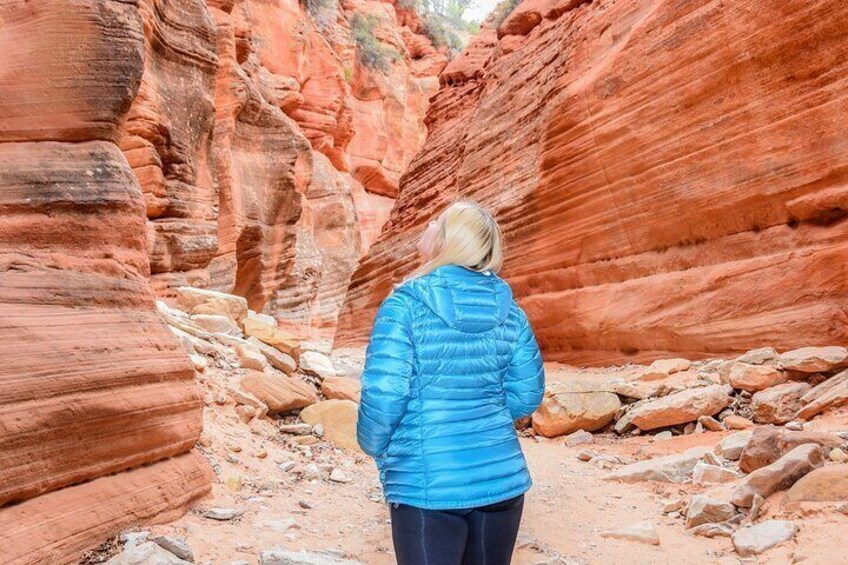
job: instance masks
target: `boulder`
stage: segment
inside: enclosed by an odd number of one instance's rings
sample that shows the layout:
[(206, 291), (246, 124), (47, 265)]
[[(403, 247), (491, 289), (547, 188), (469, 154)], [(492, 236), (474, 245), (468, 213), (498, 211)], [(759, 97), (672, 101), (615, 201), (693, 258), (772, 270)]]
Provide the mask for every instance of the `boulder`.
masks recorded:
[(743, 472), (748, 473), (772, 463), (797, 446), (810, 443), (819, 445), (827, 451), (842, 444), (843, 440), (837, 435), (824, 432), (800, 431), (791, 431), (769, 425), (756, 428), (743, 450), (740, 457), (740, 468)]
[(243, 321), (243, 327), (245, 335), (249, 337), (253, 337), (262, 342), (277, 349), (293, 358), (297, 361), (300, 353), (300, 344), (296, 337), (274, 326), (267, 324), (260, 320), (255, 318), (248, 318)]
[(837, 346), (828, 346), (826, 347), (805, 347), (782, 353), (780, 357), (780, 366), (785, 369), (809, 373), (828, 372), (848, 366), (848, 348)]
[(579, 430), (572, 433), (565, 437), (564, 442), (567, 447), (574, 447), (580, 445), (590, 444), (594, 443), (594, 437), (591, 433), (584, 430)]
[(315, 375), (322, 379), (338, 376), (338, 372), (335, 367), (331, 359), (326, 355), (316, 351), (308, 350), (301, 353), (299, 359), (299, 369), (305, 373)]
[(354, 451), (360, 451), (356, 435), (356, 427), (358, 412), (358, 405), (350, 400), (338, 400), (334, 399), (319, 402), (308, 407), (300, 412), (300, 417), (304, 422), (313, 426), (320, 424), (324, 431), (323, 438), (343, 448)]
[(247, 300), (240, 296), (204, 289), (184, 286), (174, 289), (174, 300), (177, 307), (190, 314), (208, 314), (225, 316), (240, 323), (247, 317), (248, 309)]
[(653, 545), (660, 545), (660, 541), (654, 525), (648, 521), (643, 521), (623, 528), (607, 531), (601, 533), (601, 537), (606, 538), (618, 539)]
[(846, 404), (848, 404), (848, 369), (834, 376), (818, 385), (804, 395), (801, 399), (803, 406), (798, 412), (797, 417), (801, 419), (807, 420), (828, 409)]
[(259, 561), (260, 565), (363, 565), (358, 561), (343, 559), (329, 554), (303, 551), (291, 551), (280, 548), (260, 552)]
[(813, 388), (808, 383), (800, 382), (787, 382), (755, 393), (752, 398), (753, 418), (755, 422), (763, 424), (785, 424), (793, 419), (801, 407), (801, 397)]
[(234, 345), (234, 349), (239, 360), (239, 366), (243, 368), (262, 371), (269, 365), (268, 361), (258, 348), (247, 342)]
[(734, 388), (745, 390), (751, 392), (755, 392), (787, 382), (789, 380), (786, 373), (772, 366), (766, 365), (753, 365), (742, 363), (735, 363), (730, 370), (729, 381)]
[(705, 429), (709, 431), (722, 431), (725, 429), (723, 424), (711, 416), (700, 416), (697, 421)]
[(255, 371), (251, 371), (240, 380), (241, 387), (267, 405), (269, 413), (275, 414), (309, 406), (318, 401), (315, 389), (308, 383), (298, 378), (286, 376), (281, 374), (276, 375)]
[(813, 470), (796, 482), (789, 490), (784, 499), (785, 504), (805, 502), (839, 502), (848, 500), (848, 464), (837, 464), (824, 466)]
[(730, 435), (726, 437), (714, 448), (714, 452), (724, 458), (733, 461), (739, 460), (744, 449), (753, 435), (754, 431), (742, 431)]
[(660, 359), (656, 360), (650, 364), (649, 369), (655, 371), (663, 373), (667, 375), (688, 370), (692, 363), (686, 359), (674, 358), (672, 359)]
[(746, 418), (734, 414), (730, 414), (722, 419), (722, 423), (728, 430), (747, 430), (755, 427), (756, 424), (752, 421)]
[(107, 561), (105, 565), (191, 565), (192, 561), (183, 560), (158, 544), (151, 541), (147, 541), (131, 547), (120, 553)]
[(355, 379), (347, 377), (342, 377), (332, 376), (324, 379), (321, 384), (322, 393), (328, 399), (341, 399), (350, 400), (359, 403), (361, 394), (361, 382)]
[(259, 351), (263, 354), (271, 366), (289, 375), (293, 374), (297, 368), (297, 364), (294, 358), (274, 347), (268, 345), (254, 337), (248, 337), (247, 342), (257, 347)]
[(779, 362), (780, 356), (774, 348), (770, 347), (760, 348), (751, 350), (736, 358), (735, 362), (751, 365), (759, 365), (777, 363)]
[(760, 468), (747, 475), (737, 487), (732, 491), (731, 502), (737, 506), (744, 507), (750, 507), (756, 494), (768, 499), (771, 494), (788, 488), (795, 484), (800, 478), (824, 464), (824, 458), (821, 446), (814, 444), (805, 444), (794, 448), (772, 464)]
[(708, 448), (696, 447), (682, 453), (634, 463), (622, 467), (610, 473), (605, 479), (626, 482), (637, 482), (650, 480), (671, 483), (684, 483), (689, 481), (695, 467), (702, 459)]
[(732, 542), (737, 553), (744, 558), (760, 554), (778, 545), (794, 538), (798, 531), (798, 527), (793, 522), (778, 520), (769, 520), (756, 525), (738, 530), (732, 537)]
[(190, 317), (191, 322), (202, 329), (212, 334), (221, 333), (236, 336), (241, 336), (241, 330), (234, 320), (225, 315), (211, 314), (195, 314)]
[(535, 431), (546, 438), (569, 434), (579, 430), (596, 431), (608, 425), (614, 418), (621, 406), (621, 402), (617, 394), (605, 391), (589, 390), (583, 391), (569, 385), (559, 383), (546, 391), (542, 403), (532, 416), (532, 424)]
[(633, 409), (630, 414), (630, 422), (643, 430), (648, 430), (692, 422), (704, 415), (714, 415), (730, 404), (731, 399), (722, 385), (712, 385), (684, 391), (646, 402)]
[(701, 485), (721, 484), (731, 482), (741, 476), (738, 473), (730, 469), (721, 466), (700, 462), (693, 469), (692, 479), (694, 484)]
[(709, 523), (720, 523), (732, 519), (736, 514), (736, 508), (728, 502), (712, 498), (706, 495), (694, 495), (688, 506), (686, 514), (686, 529), (693, 528), (697, 526)]
[(177, 538), (170, 536), (162, 535), (151, 538), (153, 539), (150, 540), (179, 558), (189, 562), (194, 562), (194, 556), (192, 551), (184, 539)]

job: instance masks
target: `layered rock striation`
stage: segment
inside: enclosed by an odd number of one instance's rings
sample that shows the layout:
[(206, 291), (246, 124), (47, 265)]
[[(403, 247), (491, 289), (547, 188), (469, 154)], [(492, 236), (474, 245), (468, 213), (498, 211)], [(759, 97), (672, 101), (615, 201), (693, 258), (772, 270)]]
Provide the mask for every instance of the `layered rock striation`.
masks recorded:
[(596, 364), (648, 360), (671, 354), (697, 358), (740, 352), (766, 342), (780, 349), (845, 342), (848, 336), (846, 260), (848, 256), (848, 139), (838, 117), (847, 114), (848, 38), (844, 22), (848, 6), (834, 0), (780, 2), (688, 3), (648, 0), (634, 2), (526, 0), (496, 29), (485, 29), (441, 75), (442, 87), (427, 113), (428, 141), (401, 181), (401, 193), (386, 228), (352, 278), (336, 338), (338, 345), (364, 342), (377, 305), (415, 260), (414, 242), (427, 220), (456, 197), (476, 199), (494, 210), (504, 229), (509, 250), (505, 274), (531, 320), (547, 359)]
[(77, 1), (38, 0), (29, 2), (11, 1), (0, 4), (0, 39), (5, 57), (0, 64), (0, 323), (0, 541), (5, 564), (76, 563), (80, 552), (132, 523), (177, 515), (210, 488), (210, 471), (205, 460), (189, 452), (201, 432), (201, 399), (191, 363), (155, 310), (149, 275), (143, 193), (119, 145), (128, 110), (142, 82), (144, 29), (137, 3), (117, 0)]
[[(140, 9), (145, 31), (144, 72), (120, 143), (144, 191), (152, 278), (158, 293), (168, 298), (173, 288), (187, 284), (245, 295), (252, 309), (270, 314), (293, 326), (314, 326), (322, 335), (333, 331), (340, 303), (356, 261), (376, 237), (396, 196), (399, 176), (424, 141), (423, 117), (429, 97), (438, 90), (437, 75), (447, 58), (431, 46), (415, 13), (379, 0), (314, 3), (312, 14), (296, 0), (205, 2), (201, 0), (141, 0)], [(365, 64), (354, 34), (366, 35), (381, 53), (391, 53), (394, 59), (379, 69)]]

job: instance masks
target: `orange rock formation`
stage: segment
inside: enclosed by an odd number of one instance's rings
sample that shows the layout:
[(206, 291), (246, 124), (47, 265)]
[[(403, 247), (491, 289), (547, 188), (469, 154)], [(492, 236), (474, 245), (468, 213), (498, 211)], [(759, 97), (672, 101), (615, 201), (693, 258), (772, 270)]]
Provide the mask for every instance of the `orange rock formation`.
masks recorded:
[[(0, 299), (0, 543), (6, 564), (76, 563), (81, 552), (134, 523), (175, 517), (209, 489), (209, 465), (190, 451), (201, 431), (201, 402), (191, 362), (154, 309), (155, 294), (185, 283), (241, 293), (258, 310), (331, 331), (354, 262), (376, 235), (396, 194), (399, 175), (424, 140), (423, 113), (445, 59), (422, 35), (416, 16), (375, 0), (336, 4), (320, 29), (295, 0), (10, 0), (0, 5)], [(354, 12), (381, 14), (373, 32), (401, 53), (384, 76), (358, 64), (347, 17)]]
[[(143, 0), (139, 8), (145, 24), (145, 65), (139, 93), (132, 105), (121, 145), (141, 184), (147, 205), (149, 247), (154, 287), (167, 297), (169, 288), (188, 284), (245, 295), (253, 309), (274, 315), (285, 323), (313, 325), (325, 335), (332, 332), (350, 273), (386, 220), (402, 172), (424, 141), (423, 119), (429, 97), (438, 90), (437, 74), (447, 59), (431, 47), (415, 14), (377, 0), (322, 3), (318, 14), (310, 16), (297, 0), (205, 2), (198, 0)], [(374, 36), (402, 56), (386, 70), (373, 70), (359, 63), (349, 17), (371, 17)]]
[(414, 241), (431, 215), (456, 197), (475, 198), (495, 210), (505, 230), (508, 247), (507, 277), (531, 319), (547, 359), (600, 364), (651, 359), (671, 353), (693, 358), (744, 351), (767, 342), (781, 350), (803, 345), (848, 342), (848, 219), (848, 136), (839, 117), (848, 115), (848, 61), (847, 4), (836, 0), (768, 2), (752, 0), (731, 3), (621, 2), (558, 0), (526, 0), (496, 29), (485, 30), (441, 75), (443, 85), (428, 113), (428, 140), (401, 183), (400, 198), (383, 233), (353, 277), (338, 328), (337, 345), (364, 341), (376, 306), (415, 260)]

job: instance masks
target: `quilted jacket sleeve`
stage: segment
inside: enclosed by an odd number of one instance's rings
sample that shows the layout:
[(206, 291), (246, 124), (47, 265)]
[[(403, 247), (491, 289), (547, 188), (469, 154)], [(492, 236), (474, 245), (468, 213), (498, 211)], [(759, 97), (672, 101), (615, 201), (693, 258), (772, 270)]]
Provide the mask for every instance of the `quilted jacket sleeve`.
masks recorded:
[(531, 415), (539, 405), (543, 399), (545, 380), (544, 369), (541, 354), (533, 332), (525, 314), (521, 308), (516, 307), (519, 315), (519, 329), (518, 340), (506, 375), (504, 384), (507, 406), (513, 419), (518, 419)]
[(375, 458), (381, 457), (387, 448), (391, 437), (405, 413), (410, 394), (410, 380), (413, 368), (414, 349), (410, 336), (410, 314), (408, 302), (403, 296), (395, 292), (385, 299), (377, 313), (366, 352), (366, 361), (361, 381), (362, 387), (357, 426), (357, 440), (364, 452)]

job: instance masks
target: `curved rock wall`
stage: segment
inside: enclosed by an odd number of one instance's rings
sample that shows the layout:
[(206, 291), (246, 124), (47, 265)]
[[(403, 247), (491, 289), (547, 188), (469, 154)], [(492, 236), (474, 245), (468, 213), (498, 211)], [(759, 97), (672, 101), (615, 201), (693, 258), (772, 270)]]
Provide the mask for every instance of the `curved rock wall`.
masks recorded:
[[(116, 143), (141, 80), (144, 61), (142, 20), (135, 2), (112, 0), (11, 0), (0, 4), (0, 131), (0, 403), (0, 539), (5, 564), (75, 563), (80, 551), (139, 519), (179, 513), (210, 488), (208, 463), (188, 453), (201, 433), (201, 400), (190, 361), (154, 309), (145, 234), (144, 202), (136, 177)], [(108, 502), (88, 481), (113, 474)], [(168, 486), (179, 473), (182, 492), (177, 496)], [(46, 510), (62, 515), (46, 523)], [(126, 471), (146, 464), (144, 471)], [(144, 476), (143, 485), (132, 478)]]
[(456, 197), (474, 198), (494, 208), (505, 229), (509, 258), (505, 273), (532, 320), (548, 359), (601, 364), (653, 359), (672, 353), (694, 358), (738, 352), (766, 343), (784, 349), (811, 344), (844, 343), (848, 337), (848, 272), (848, 139), (840, 117), (847, 115), (848, 5), (835, 0), (768, 2), (749, 0), (733, 2), (526, 0), (495, 30), (487, 29), (442, 73), (442, 88), (428, 112), (429, 139), (401, 182), (401, 193), (385, 231), (354, 274), (336, 335), (337, 345), (364, 342), (376, 306), (415, 260), (413, 243), (431, 214)]
[[(429, 98), (438, 88), (437, 76), (447, 59), (430, 45), (415, 14), (377, 0), (316, 3), (321, 13), (310, 15), (297, 0), (237, 0), (222, 2), (195, 0), (141, 0), (145, 34), (145, 65), (139, 93), (134, 100), (121, 145), (142, 185), (147, 204), (149, 250), (154, 287), (166, 297), (170, 288), (187, 284), (245, 295), (253, 309), (273, 315), (293, 329), (311, 325), (320, 336), (332, 334), (340, 302), (356, 261), (377, 236), (396, 195), (400, 174), (421, 146), (425, 132), (423, 118)], [(373, 20), (373, 34), (401, 56), (385, 70), (373, 70), (359, 63), (350, 20), (354, 15)], [(328, 218), (315, 224), (313, 215), (325, 213), (315, 199), (337, 201)]]

